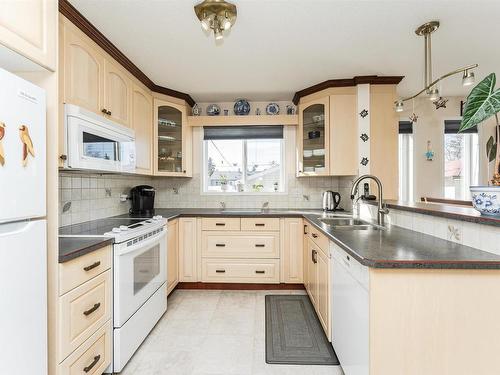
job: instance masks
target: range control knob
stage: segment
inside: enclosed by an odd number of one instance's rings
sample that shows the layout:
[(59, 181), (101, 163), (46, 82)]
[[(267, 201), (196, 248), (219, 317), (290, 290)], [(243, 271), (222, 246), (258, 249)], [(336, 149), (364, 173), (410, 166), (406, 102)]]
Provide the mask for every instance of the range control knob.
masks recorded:
[(118, 228), (122, 231), (127, 231), (129, 228), (126, 226), (122, 225)]
[(121, 229), (117, 227), (113, 228), (112, 227), (112, 232), (115, 233), (120, 233), (121, 231)]

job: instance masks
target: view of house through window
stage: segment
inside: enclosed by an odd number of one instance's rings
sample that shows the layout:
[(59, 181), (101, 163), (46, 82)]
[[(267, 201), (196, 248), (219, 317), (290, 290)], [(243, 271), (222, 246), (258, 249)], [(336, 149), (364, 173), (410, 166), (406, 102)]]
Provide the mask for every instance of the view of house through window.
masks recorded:
[(478, 142), (478, 133), (468, 133), (464, 134), (460, 133), (446, 133), (444, 139), (444, 188), (445, 198), (451, 199), (470, 200), (470, 194), (469, 187), (478, 184), (479, 149)]
[(269, 192), (284, 192), (283, 149), (283, 139), (204, 139), (204, 192), (250, 193)]

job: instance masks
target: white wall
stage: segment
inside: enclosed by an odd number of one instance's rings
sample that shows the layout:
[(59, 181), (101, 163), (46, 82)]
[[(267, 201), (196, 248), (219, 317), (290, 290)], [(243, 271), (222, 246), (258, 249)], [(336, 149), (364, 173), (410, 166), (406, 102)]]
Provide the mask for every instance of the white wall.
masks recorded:
[[(435, 109), (435, 105), (426, 96), (415, 100), (413, 109), (412, 102), (405, 103), (405, 111), (401, 113), (400, 120), (408, 120), (409, 116), (414, 112), (418, 115), (418, 121), (413, 124), (414, 142), (414, 199), (418, 201), (422, 196), (433, 197), (444, 197), (444, 161), (443, 157), (444, 145), (444, 121), (461, 119), (460, 114), (460, 101), (465, 99), (462, 97), (448, 97), (448, 101), (445, 108)], [(490, 120), (479, 126), (480, 180), (480, 184), (486, 184), (487, 180), (487, 164), (485, 148), (486, 142), (490, 135), (494, 135), (494, 121)], [(425, 156), (428, 140), (430, 140), (435, 156), (433, 161), (428, 161)], [(491, 172), (493, 169), (493, 162), (491, 166)]]

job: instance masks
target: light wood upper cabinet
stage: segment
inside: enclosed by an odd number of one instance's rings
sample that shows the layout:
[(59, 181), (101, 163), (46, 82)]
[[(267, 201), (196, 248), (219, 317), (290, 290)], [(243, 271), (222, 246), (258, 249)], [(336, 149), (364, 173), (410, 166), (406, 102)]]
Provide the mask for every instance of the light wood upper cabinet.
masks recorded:
[(329, 97), (324, 97), (306, 103), (302, 103), (299, 107), (299, 123), (297, 135), (297, 151), (298, 165), (297, 176), (323, 176), (329, 174)]
[(330, 167), (329, 174), (338, 176), (357, 175), (358, 171), (358, 149), (357, 145), (358, 141), (357, 110), (357, 96), (354, 88), (352, 88), (352, 93), (346, 93), (330, 95), (329, 98), (330, 104), (329, 108), (330, 114), (330, 135), (329, 147)]
[(152, 155), (153, 149), (152, 145), (153, 135), (153, 101), (151, 92), (148, 91), (137, 84), (133, 84), (132, 89), (132, 102), (131, 106), (132, 110), (131, 125), (135, 132), (136, 150), (136, 173), (152, 174)]
[(179, 236), (178, 240), (179, 248), (179, 282), (198, 282), (197, 263), (197, 219), (193, 217), (194, 218), (180, 218), (178, 230)]
[(154, 99), (154, 174), (162, 176), (192, 177), (192, 130), (187, 124), (187, 111), (186, 106), (167, 102), (159, 99)]
[(303, 275), (303, 220), (300, 218), (284, 218), (284, 250), (282, 262), (283, 262), (284, 278), (284, 283), (300, 283), (304, 282)]
[(0, 43), (44, 67), (55, 72), (57, 57), (57, 36), (56, 31), (58, 12), (58, 1), (54, 0), (12, 0), (8, 1), (0, 1)]
[(124, 69), (108, 60), (105, 60), (104, 98), (104, 108), (107, 112), (106, 116), (110, 119), (125, 126), (130, 126), (130, 119), (131, 113), (130, 109), (131, 89), (131, 82)]
[(64, 44), (61, 49), (63, 54), (64, 68), (63, 66), (64, 88), (63, 101), (83, 107), (89, 110), (102, 115), (102, 112), (104, 100), (103, 96), (104, 88), (104, 56), (98, 49), (98, 48), (81, 36), (79, 31), (75, 30), (73, 26), (67, 21), (62, 24), (64, 28), (63, 33)]
[(175, 287), (179, 281), (179, 253), (178, 242), (179, 238), (178, 233), (178, 221), (176, 218), (175, 220), (168, 222), (167, 237), (167, 296)]

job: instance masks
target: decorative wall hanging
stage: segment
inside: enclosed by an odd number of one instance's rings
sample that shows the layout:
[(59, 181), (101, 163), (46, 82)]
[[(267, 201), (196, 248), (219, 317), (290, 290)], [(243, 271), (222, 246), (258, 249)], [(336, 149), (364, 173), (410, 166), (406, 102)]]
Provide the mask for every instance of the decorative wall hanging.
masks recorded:
[(416, 123), (418, 119), (418, 115), (414, 114), (416, 113), (411, 113), (413, 114), (409, 116), (409, 119), (411, 123)]
[(367, 142), (369, 140), (369, 136), (365, 133), (362, 133), (360, 137), (360, 138), (363, 142)]
[(435, 104), (436, 110), (442, 108), (446, 108), (446, 104), (448, 101), (449, 100), (441, 97), (440, 96), (437, 100), (433, 101), (434, 106)]
[(26, 125), (22, 125), (19, 129), (20, 138), (23, 145), (22, 156), (22, 164), (24, 167), (27, 166), (28, 160), (28, 155), (31, 154), (33, 158), (35, 155), (33, 144), (32, 141), (30, 137), (28, 128)]
[(440, 98), (440, 92), (436, 84), (449, 77), (463, 72), (462, 81), (462, 86), (468, 86), (473, 84), (475, 80), (473, 69), (479, 66), (478, 64), (474, 64), (459, 68), (444, 75), (434, 80), (432, 76), (432, 61), (431, 34), (437, 30), (440, 25), (439, 21), (430, 21), (418, 27), (414, 32), (419, 36), (423, 36), (424, 38), (425, 53), (424, 58), (424, 77), (425, 87), (414, 95), (409, 97), (398, 99), (395, 103), (395, 112), (402, 112), (404, 109), (404, 102), (413, 99), (417, 97), (425, 92), (431, 101), (435, 101)]
[(460, 101), (460, 116), (463, 116), (465, 106), (467, 102), (468, 101)]
[(235, 102), (234, 107), (234, 111), (235, 115), (248, 115), (250, 111), (250, 106), (249, 102), (245, 99), (239, 99)]
[(369, 113), (368, 110), (364, 109), (359, 113), (362, 118), (365, 118), (368, 114)]
[(426, 158), (426, 160), (430, 161), (434, 161), (433, 160), (435, 154), (432, 150), (431, 143), (430, 139), (428, 142), (427, 140), (427, 150), (425, 154)]
[(365, 157), (363, 157), (360, 163), (361, 165), (366, 166), (368, 165), (369, 161), (369, 159)]
[(0, 164), (2, 167), (5, 163), (5, 157), (2, 141), (3, 137), (4, 139), (5, 131), (5, 124), (2, 122), (0, 122)]

